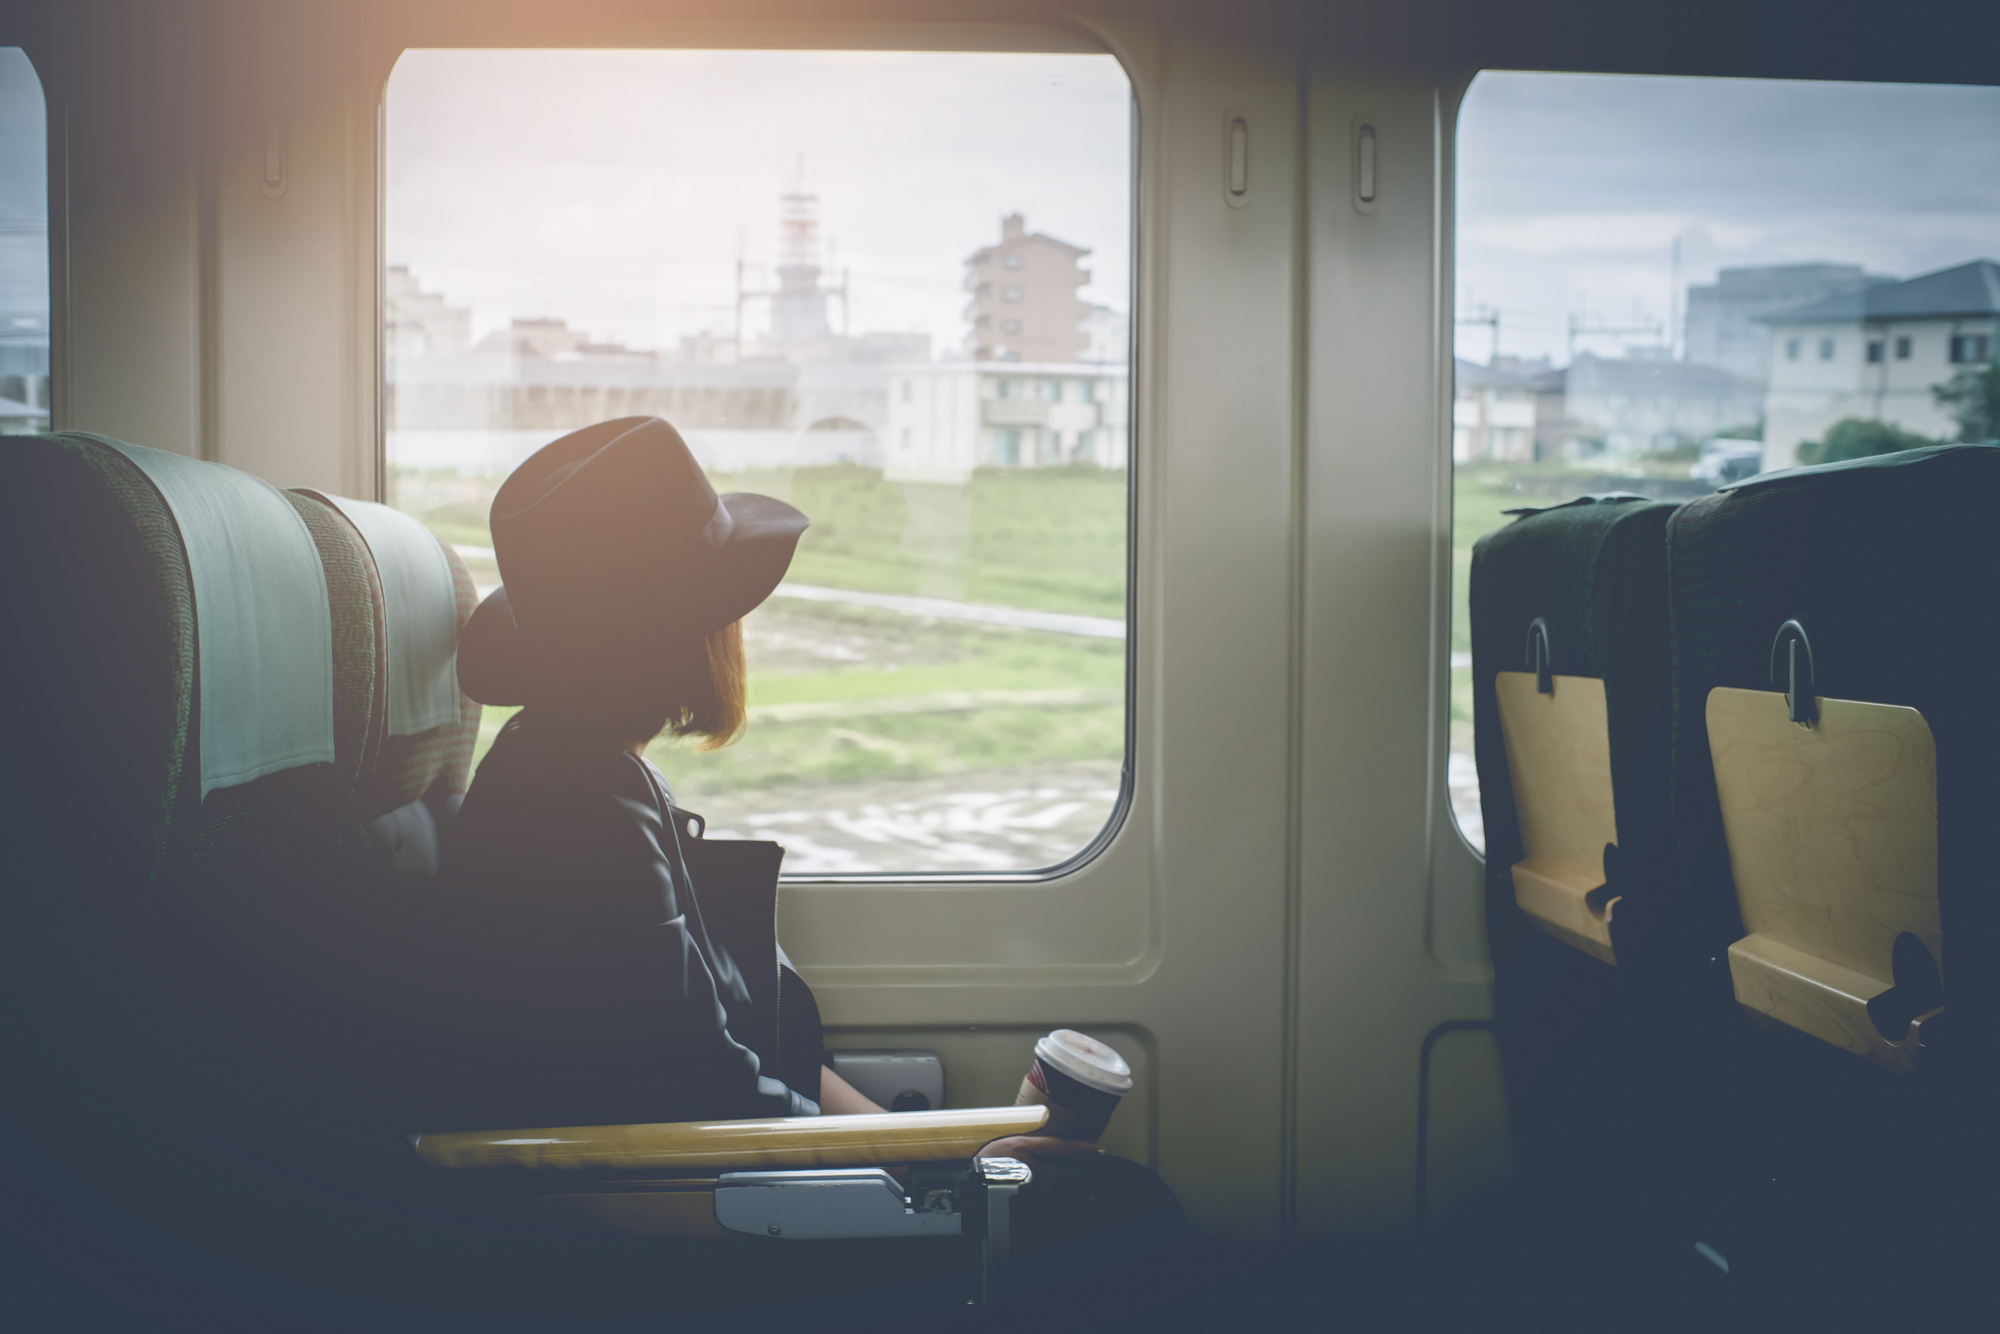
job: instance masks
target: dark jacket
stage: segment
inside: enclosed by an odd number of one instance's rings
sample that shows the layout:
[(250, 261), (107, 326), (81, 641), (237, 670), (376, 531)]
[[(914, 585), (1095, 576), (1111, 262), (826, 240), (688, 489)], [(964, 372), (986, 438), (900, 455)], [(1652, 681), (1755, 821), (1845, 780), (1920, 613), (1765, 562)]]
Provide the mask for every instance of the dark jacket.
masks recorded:
[[(427, 1077), (438, 1097), (428, 1116), (485, 1128), (601, 1124), (815, 1114), (818, 1106), (774, 1077), (774, 1064), (731, 1034), (731, 1012), (746, 1016), (752, 1004), (743, 969), (712, 934), (691, 880), (664, 779), (652, 765), (614, 744), (584, 741), (523, 711), (507, 723), (482, 763), (455, 823), (437, 887), (449, 960), (432, 1011), (446, 1029), (432, 1040), (439, 1064)], [(775, 926), (763, 949), (776, 953)]]

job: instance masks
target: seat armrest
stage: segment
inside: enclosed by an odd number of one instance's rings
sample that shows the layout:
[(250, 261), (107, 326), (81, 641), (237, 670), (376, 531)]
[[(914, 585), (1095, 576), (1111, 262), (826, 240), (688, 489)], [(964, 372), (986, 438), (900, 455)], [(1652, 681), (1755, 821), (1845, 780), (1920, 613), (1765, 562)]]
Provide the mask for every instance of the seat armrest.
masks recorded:
[(579, 1171), (630, 1170), (673, 1174), (969, 1160), (983, 1144), (1004, 1136), (1032, 1134), (1044, 1127), (1048, 1109), (1035, 1105), (903, 1113), (434, 1133), (418, 1136), (415, 1149), (425, 1162), (441, 1168)]

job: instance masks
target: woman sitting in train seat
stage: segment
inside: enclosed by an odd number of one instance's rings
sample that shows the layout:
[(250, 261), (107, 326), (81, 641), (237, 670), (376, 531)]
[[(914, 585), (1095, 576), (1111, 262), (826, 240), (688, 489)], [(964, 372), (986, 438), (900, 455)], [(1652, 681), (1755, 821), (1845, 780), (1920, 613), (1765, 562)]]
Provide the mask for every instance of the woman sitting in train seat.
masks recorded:
[(719, 748), (744, 730), (746, 686), (741, 618), (765, 599), (784, 576), (809, 519), (788, 503), (747, 492), (718, 496), (677, 431), (659, 418), (626, 418), (558, 438), (521, 464), (496, 495), (490, 521), (503, 584), (480, 605), (461, 638), (457, 666), (464, 691), (483, 704), (524, 706), (501, 728), (466, 797), (445, 854), (440, 887), (449, 938), (448, 1009), (455, 1022), (426, 1081), (482, 1124), (592, 1124), (882, 1111), (830, 1068), (810, 991), (791, 973), (783, 990), (784, 1037), (778, 1058), (745, 1044), (755, 1006), (771, 1007), (715, 927), (724, 886), (694, 884), (669, 784), (643, 751), (663, 730)]
[[(714, 924), (729, 886), (696, 884), (668, 782), (643, 752), (664, 730), (714, 749), (737, 739), (746, 724), (746, 669), (741, 622), (782, 580), (809, 519), (786, 502), (745, 492), (718, 496), (676, 430), (656, 417), (603, 422), (554, 441), (521, 464), (496, 495), (490, 521), (504, 584), (479, 606), (460, 641), (457, 670), (466, 693), (485, 704), (523, 706), (499, 732), (456, 819), (440, 877), (450, 947), (444, 1014), (456, 1017), (446, 1041), (425, 1044), (438, 1062), (424, 1081), (460, 1103), (464, 1124), (591, 1124), (883, 1111), (831, 1068), (811, 992), (784, 961), (776, 1000), (782, 1032), (764, 1032), (756, 1051), (741, 1020), (773, 1000), (752, 995), (748, 950), (784, 958), (772, 933), (729, 947)], [(1095, 1149), (1040, 1136), (1006, 1140), (1005, 1148), (1031, 1156)]]
[[(730, 951), (720, 928), (731, 884), (699, 883), (690, 874), (686, 819), (644, 749), (663, 730), (718, 748), (745, 728), (746, 671), (741, 621), (783, 578), (809, 519), (786, 502), (753, 494), (717, 495), (677, 431), (659, 418), (628, 418), (596, 425), (553, 442), (522, 463), (496, 495), (490, 520), (503, 583), (476, 611), (460, 639), (457, 670), (466, 693), (485, 704), (520, 705), (484, 758), (451, 832), (438, 887), (450, 949), (422, 1009), (446, 1025), (424, 1029), (428, 1124), (537, 1127), (883, 1111), (841, 1078), (826, 1054), (812, 992), (784, 963), (776, 1025), (737, 1024), (761, 1004), (743, 962), (782, 956), (770, 913)], [(1098, 1153), (1096, 1145), (1033, 1134), (995, 1140), (980, 1153), (1031, 1161), (1039, 1178), (1019, 1203), (1021, 1252), (1105, 1258), (1121, 1245), (1156, 1249), (1184, 1237), (1186, 1224), (1170, 1190), (1143, 1166)], [(755, 1027), (778, 1060), (743, 1039)]]

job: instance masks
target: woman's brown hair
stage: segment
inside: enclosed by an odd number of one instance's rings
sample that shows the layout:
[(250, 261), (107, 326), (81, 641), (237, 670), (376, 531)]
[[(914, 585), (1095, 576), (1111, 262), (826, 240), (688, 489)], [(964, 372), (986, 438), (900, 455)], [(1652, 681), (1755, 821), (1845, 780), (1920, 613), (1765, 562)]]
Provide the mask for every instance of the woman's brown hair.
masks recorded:
[(697, 749), (708, 752), (726, 746), (738, 738), (747, 724), (747, 670), (741, 621), (737, 620), (705, 636), (702, 642), (706, 669), (706, 681), (695, 680), (693, 689), (676, 692), (681, 702), (671, 707), (663, 726), (677, 737), (698, 736), (702, 739)]

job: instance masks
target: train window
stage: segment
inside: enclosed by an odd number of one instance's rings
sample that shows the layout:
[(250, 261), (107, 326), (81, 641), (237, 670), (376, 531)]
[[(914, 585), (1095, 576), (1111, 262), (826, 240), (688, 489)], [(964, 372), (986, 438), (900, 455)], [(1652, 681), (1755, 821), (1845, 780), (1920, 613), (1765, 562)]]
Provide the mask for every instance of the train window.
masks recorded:
[[(486, 512), (508, 470), (558, 434), (608, 418), (655, 414), (676, 424), (718, 486), (786, 497), (813, 519), (785, 585), (744, 623), (751, 668), (750, 731), (719, 752), (657, 742), (651, 755), (713, 835), (772, 838), (787, 846), (787, 875), (1006, 874), (1051, 869), (1093, 847), (1117, 808), (1125, 765), (1128, 508), (1132, 87), (1110, 55), (820, 51), (413, 50), (402, 55), (386, 89), (385, 451), (388, 498), (456, 546), (483, 588), (499, 581)], [(482, 749), (510, 711), (488, 709)], [(1059, 400), (1054, 372), (1085, 390)]]
[(0, 435), (46, 431), (51, 422), (50, 291), (46, 109), (42, 87), (33, 66), (21, 48), (0, 46)]
[[(1492, 72), (1475, 78), (1461, 105), (1458, 134), (1456, 383), (1452, 419), (1455, 553), (1449, 792), (1467, 841), (1483, 847), (1474, 764), (1467, 582), (1473, 542), (1506, 521), (1502, 511), (1620, 489), (1678, 501), (1761, 471), (1880, 453), (1938, 441), (1992, 439), (2000, 417), (2000, 374), (1990, 364), (2000, 282), (2000, 88)], [(1855, 165), (1872, 163), (1869, 189), (1857, 190)]]

